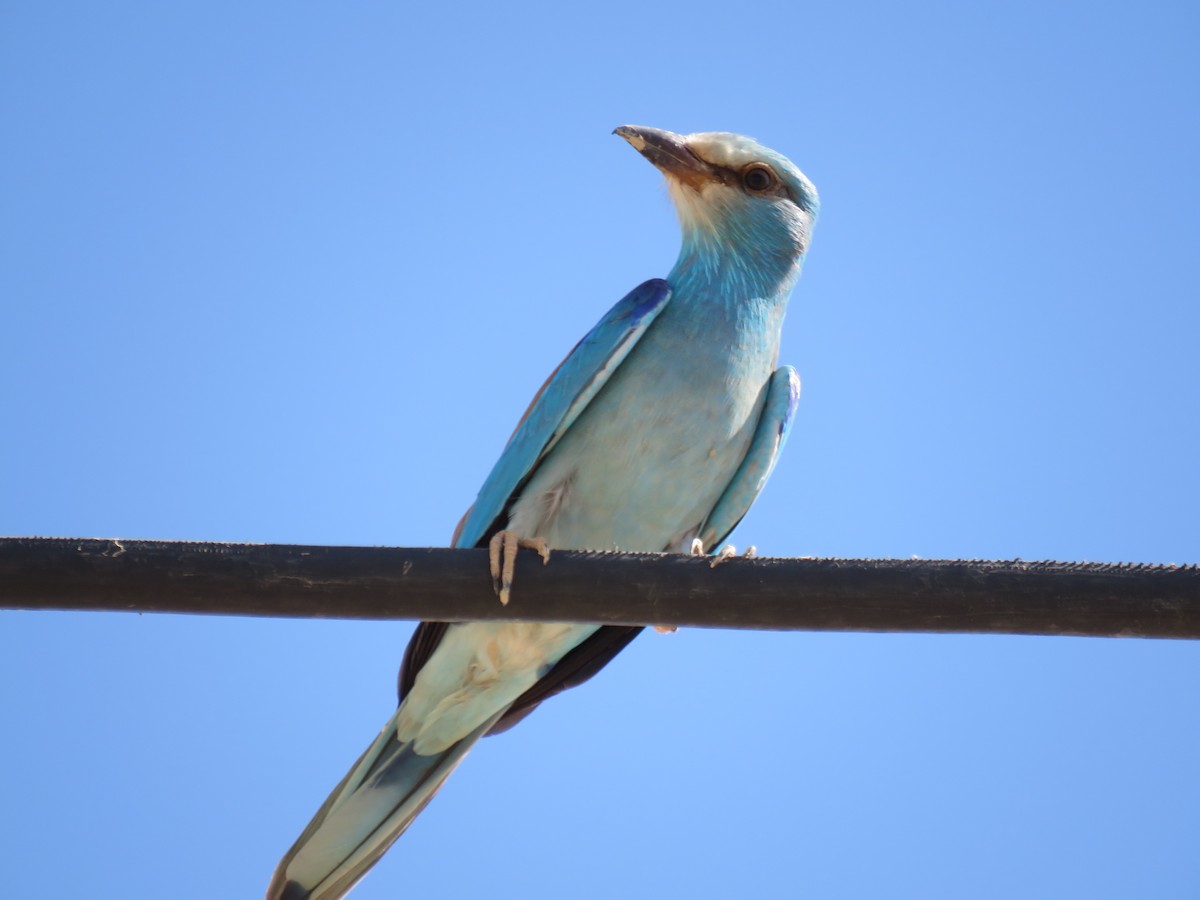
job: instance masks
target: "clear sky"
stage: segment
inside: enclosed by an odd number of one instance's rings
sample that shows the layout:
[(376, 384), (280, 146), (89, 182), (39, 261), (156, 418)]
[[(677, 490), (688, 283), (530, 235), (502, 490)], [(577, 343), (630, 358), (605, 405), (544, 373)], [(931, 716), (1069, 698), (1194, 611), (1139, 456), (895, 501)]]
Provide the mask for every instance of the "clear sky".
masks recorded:
[[(824, 212), (786, 324), (783, 356), (805, 380), (797, 424), (771, 485), (734, 537), (772, 555), (1200, 562), (1198, 243), (1200, 239), (1200, 9), (1192, 2), (841, 3), (750, 4), (6, 3), (0, 13), (0, 417), (0, 534), (409, 546), (445, 544), (537, 385), (586, 329), (633, 285), (670, 269), (679, 230), (657, 173), (610, 130), (622, 123), (748, 133), (792, 158), (821, 188)], [(476, 749), (423, 816), (356, 892), (356, 897), (1194, 898), (1200, 888), (1200, 644), (1173, 641), (704, 632), (643, 636), (595, 680)], [(0, 626), (2, 893), (14, 897), (259, 897), (277, 859), (390, 713), (408, 625), (149, 616), (1, 613)]]

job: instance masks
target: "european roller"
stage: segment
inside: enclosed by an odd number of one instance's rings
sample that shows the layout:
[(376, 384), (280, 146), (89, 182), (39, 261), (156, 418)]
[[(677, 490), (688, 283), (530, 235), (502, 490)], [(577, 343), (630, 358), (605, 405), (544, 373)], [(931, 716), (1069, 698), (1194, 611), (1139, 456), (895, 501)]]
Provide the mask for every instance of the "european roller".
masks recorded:
[[(534, 546), (546, 557), (552, 549), (610, 549), (704, 553), (718, 547), (746, 513), (774, 467), (799, 397), (799, 381), (792, 367), (776, 367), (786, 303), (800, 272), (819, 206), (815, 187), (788, 159), (748, 138), (730, 133), (678, 134), (642, 126), (621, 126), (615, 131), (663, 173), (682, 226), (682, 251), (666, 279), (649, 279), (616, 304), (576, 346), (539, 391), (453, 537), (455, 547), (490, 546), (493, 573), (502, 602), (508, 601), (517, 546)], [(418, 625), (405, 652), (399, 678), (400, 706), (280, 862), (266, 894), (269, 900), (343, 897), (400, 836), (478, 739), (512, 726), (548, 697), (590, 678), (633, 639), (641, 628), (584, 624), (489, 622), (452, 624), (425, 622)]]

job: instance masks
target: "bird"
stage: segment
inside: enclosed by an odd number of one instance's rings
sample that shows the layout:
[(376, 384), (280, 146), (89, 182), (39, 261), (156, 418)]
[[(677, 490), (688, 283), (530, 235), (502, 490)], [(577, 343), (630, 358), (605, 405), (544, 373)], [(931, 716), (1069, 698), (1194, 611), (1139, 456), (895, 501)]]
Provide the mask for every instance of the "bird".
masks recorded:
[[(513, 589), (513, 561), (521, 546), (533, 546), (544, 558), (561, 549), (710, 553), (722, 543), (752, 505), (775, 465), (797, 408), (801, 383), (793, 367), (777, 365), (785, 310), (805, 257), (820, 206), (816, 188), (787, 158), (747, 137), (727, 132), (680, 133), (625, 124), (614, 131), (661, 171), (680, 221), (683, 244), (667, 278), (647, 280), (622, 299), (583, 337), (536, 395), (451, 540), (454, 547), (491, 547), (490, 564), (501, 601), (507, 602)], [(494, 622), (419, 623), (402, 658), (398, 708), (277, 865), (266, 900), (331, 900), (345, 895), (390, 848), (480, 738), (512, 727), (546, 699), (593, 676), (641, 632), (640, 626)]]

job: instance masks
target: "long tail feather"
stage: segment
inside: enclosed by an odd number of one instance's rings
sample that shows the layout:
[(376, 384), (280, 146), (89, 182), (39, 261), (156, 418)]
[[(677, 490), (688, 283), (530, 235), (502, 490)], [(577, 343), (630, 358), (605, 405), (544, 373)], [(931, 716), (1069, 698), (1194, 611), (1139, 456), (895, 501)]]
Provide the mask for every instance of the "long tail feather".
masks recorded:
[(396, 715), (386, 724), (380, 734), (331, 794), (277, 867), (266, 894), (267, 900), (335, 900), (345, 895), (403, 833), (474, 744), (499, 719), (499, 714), (441, 753), (424, 757), (396, 739)]

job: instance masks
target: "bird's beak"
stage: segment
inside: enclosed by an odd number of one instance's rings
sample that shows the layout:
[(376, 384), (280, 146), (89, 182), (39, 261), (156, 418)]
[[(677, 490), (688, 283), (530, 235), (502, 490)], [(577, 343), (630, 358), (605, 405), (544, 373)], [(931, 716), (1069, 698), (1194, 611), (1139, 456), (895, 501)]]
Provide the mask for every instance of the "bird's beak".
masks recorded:
[(616, 128), (613, 133), (625, 139), (642, 155), (665, 174), (698, 190), (705, 184), (722, 180), (719, 170), (699, 158), (689, 149), (683, 136), (667, 131), (644, 126), (624, 125)]

